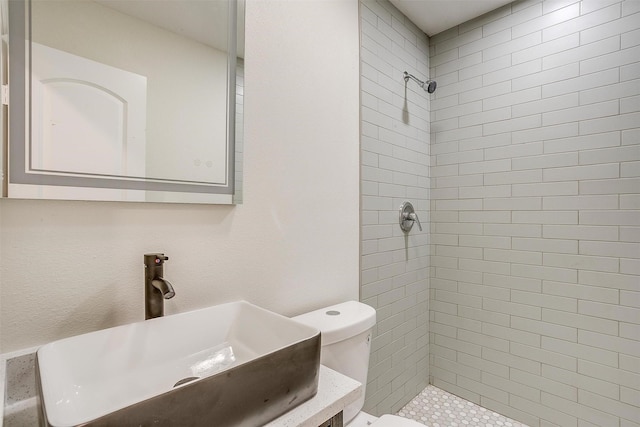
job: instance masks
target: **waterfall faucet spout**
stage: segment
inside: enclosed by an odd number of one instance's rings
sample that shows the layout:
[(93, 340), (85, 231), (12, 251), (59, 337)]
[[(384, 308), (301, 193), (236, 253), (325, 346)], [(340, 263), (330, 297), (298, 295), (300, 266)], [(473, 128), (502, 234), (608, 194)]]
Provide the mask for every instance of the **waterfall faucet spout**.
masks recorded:
[(145, 276), (145, 319), (160, 317), (164, 316), (164, 300), (169, 299), (175, 296), (175, 292), (171, 283), (167, 280), (163, 278), (163, 263), (169, 259), (163, 253), (144, 254)]

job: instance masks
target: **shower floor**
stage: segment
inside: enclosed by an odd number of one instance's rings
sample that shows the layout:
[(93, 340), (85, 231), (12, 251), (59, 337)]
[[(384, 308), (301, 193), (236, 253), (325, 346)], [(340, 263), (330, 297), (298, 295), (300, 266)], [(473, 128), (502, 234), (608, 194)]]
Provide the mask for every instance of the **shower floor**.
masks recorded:
[(417, 421), (429, 427), (526, 427), (526, 425), (518, 422), (433, 386), (430, 385), (397, 413), (401, 416)]

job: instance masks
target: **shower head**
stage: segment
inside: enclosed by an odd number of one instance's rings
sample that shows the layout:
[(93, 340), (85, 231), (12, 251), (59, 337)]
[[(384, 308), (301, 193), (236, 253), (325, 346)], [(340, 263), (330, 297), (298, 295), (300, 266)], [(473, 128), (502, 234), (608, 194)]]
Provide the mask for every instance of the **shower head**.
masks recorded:
[(429, 94), (434, 93), (437, 87), (437, 82), (434, 80), (428, 80), (423, 86), (422, 84), (423, 89), (427, 91)]
[(405, 71), (404, 74), (404, 79), (406, 83), (410, 79), (414, 80), (418, 85), (430, 94), (436, 91), (437, 84), (435, 80), (428, 80), (425, 82), (418, 79), (416, 77), (409, 73)]

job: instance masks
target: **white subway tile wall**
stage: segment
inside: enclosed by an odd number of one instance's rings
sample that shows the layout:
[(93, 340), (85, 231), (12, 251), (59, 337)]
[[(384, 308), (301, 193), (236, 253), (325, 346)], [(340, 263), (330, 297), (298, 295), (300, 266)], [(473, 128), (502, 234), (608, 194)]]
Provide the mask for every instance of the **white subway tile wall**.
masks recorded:
[(436, 386), (532, 426), (640, 426), (640, 1), (636, 0), (521, 0), (430, 38), (430, 75), (440, 83), (431, 101), (431, 197), (430, 382)]
[[(413, 81), (405, 83), (402, 72), (406, 71), (425, 81), (429, 74), (429, 52), (427, 36), (386, 0), (362, 0), (360, 4), (361, 18), (361, 214), (361, 300), (377, 309), (377, 325), (374, 332), (365, 406), (366, 411), (376, 415), (397, 412), (428, 385), (429, 371), (428, 323), (429, 253), (428, 227), (429, 221), (429, 166), (430, 162), (429, 139), (429, 95)], [(421, 233), (416, 225), (407, 236), (399, 227), (399, 207), (406, 200), (411, 201), (424, 228)]]

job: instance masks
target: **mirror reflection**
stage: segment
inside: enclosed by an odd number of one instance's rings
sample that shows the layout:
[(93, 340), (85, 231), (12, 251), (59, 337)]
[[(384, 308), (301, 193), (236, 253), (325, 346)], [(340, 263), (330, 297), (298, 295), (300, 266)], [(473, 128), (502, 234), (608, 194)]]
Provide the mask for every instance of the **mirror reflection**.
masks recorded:
[[(26, 11), (30, 24), (23, 34), (29, 34), (25, 63), (32, 72), (25, 83), (28, 105), (23, 149), (18, 148), (11, 137), (9, 197), (30, 197), (83, 199), (97, 187), (106, 200), (222, 202), (230, 203), (235, 182), (234, 169), (241, 169), (241, 156), (235, 157), (235, 130), (242, 127), (243, 61), (236, 57), (236, 2), (224, 0), (33, 0)], [(11, 37), (16, 32), (10, 24)]]

